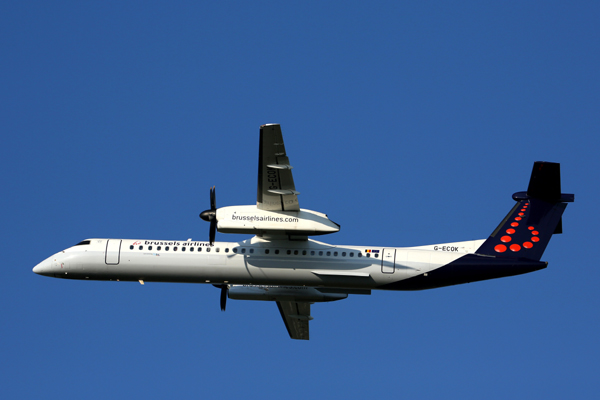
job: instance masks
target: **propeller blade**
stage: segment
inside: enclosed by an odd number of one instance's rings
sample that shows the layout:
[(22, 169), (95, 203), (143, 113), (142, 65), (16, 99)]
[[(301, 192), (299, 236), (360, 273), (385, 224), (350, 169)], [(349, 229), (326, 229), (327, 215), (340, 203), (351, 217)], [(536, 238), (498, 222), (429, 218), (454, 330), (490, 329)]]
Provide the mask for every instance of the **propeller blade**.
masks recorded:
[(225, 311), (226, 307), (226, 302), (228, 297), (228, 293), (229, 285), (227, 284), (213, 284), (214, 287), (219, 288), (221, 289), (220, 302), (220, 306), (222, 311)]
[(209, 237), (210, 246), (213, 246), (215, 239), (216, 232), (217, 228), (216, 210), (216, 200), (215, 185), (210, 190), (210, 204), (211, 208), (200, 213), (200, 218), (208, 222), (210, 222)]
[(210, 223), (209, 240), (210, 247), (211, 246), (215, 245), (214, 244), (216, 232), (217, 222), (215, 217)]
[(215, 186), (213, 186), (210, 191), (210, 202), (211, 210), (216, 211), (216, 199)]
[(228, 285), (222, 285), (221, 290), (220, 303), (221, 311), (225, 311), (226, 309), (226, 303), (228, 295)]

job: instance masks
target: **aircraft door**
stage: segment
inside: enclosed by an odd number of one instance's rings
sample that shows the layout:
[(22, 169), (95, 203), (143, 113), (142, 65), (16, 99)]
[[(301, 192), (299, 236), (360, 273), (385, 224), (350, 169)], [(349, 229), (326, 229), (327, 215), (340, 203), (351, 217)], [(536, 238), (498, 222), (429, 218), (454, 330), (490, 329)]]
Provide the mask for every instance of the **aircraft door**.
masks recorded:
[(105, 263), (109, 265), (118, 265), (120, 260), (120, 256), (121, 240), (110, 239), (107, 242), (105, 257)]
[(395, 270), (395, 258), (396, 250), (394, 249), (384, 249), (383, 251), (382, 262), (382, 273), (387, 274), (393, 274)]

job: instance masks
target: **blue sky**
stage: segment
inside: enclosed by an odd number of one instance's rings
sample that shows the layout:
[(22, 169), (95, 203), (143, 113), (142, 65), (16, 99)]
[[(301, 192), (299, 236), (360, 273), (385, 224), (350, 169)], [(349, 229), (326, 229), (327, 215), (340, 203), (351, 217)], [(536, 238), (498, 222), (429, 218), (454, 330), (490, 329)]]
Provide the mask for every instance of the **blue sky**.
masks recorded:
[[(515, 1), (492, 4), (477, 2), (189, 2), (3, 2), (0, 7), (0, 116), (3, 144), (0, 148), (4, 273), (1, 285), (0, 397), (5, 398), (282, 398), (358, 398), (401, 395), (414, 398), (589, 398), (597, 396), (600, 346), (597, 246), (598, 159), (600, 114), (600, 7), (597, 2)], [(525, 190), (534, 160), (561, 162), (563, 191), (577, 196), (564, 215), (564, 234), (554, 237), (543, 257), (550, 267), (532, 274), (421, 292), (380, 292), (312, 306), (311, 341), (290, 341), (274, 303), (229, 301), (226, 313), (219, 311), (219, 291), (211, 286), (158, 283), (147, 284), (69, 281), (36, 276), (30, 269), (50, 255), (89, 237), (205, 240), (209, 226), (197, 217), (209, 204), (209, 187), (216, 184), (218, 206), (255, 203), (259, 125), (281, 123), (302, 207), (324, 212), (343, 227), (339, 233), (320, 239), (335, 244), (406, 246), (486, 238), (512, 206), (511, 193)], [(217, 240), (237, 240), (244, 236), (217, 234)]]

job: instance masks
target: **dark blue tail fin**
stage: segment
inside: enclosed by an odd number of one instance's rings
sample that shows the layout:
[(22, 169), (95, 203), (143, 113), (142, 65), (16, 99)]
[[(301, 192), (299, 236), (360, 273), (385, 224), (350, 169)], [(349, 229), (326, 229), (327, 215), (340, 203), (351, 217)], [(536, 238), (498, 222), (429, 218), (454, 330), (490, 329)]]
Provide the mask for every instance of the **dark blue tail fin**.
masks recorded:
[(562, 233), (562, 215), (568, 203), (574, 201), (574, 194), (561, 194), (560, 173), (560, 164), (548, 162), (535, 162), (527, 192), (518, 192), (513, 194), (513, 198), (517, 203), (490, 236), (475, 253), (475, 254), (524, 258), (539, 261), (553, 233)]

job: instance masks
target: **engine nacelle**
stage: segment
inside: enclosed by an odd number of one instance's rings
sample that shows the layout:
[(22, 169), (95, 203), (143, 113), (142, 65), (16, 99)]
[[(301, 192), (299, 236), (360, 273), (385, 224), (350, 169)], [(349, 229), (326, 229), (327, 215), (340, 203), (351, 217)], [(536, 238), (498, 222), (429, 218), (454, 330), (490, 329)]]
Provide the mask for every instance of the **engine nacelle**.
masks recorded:
[(288, 235), (307, 236), (328, 234), (338, 232), (340, 228), (338, 224), (328, 219), (327, 215), (315, 211), (303, 209), (299, 211), (271, 211), (259, 209), (255, 206), (231, 206), (219, 208), (216, 212), (217, 226), (217, 230), (222, 233), (236, 233), (243, 234), (252, 233), (259, 236), (268, 235)]
[(348, 293), (322, 293), (316, 288), (300, 286), (280, 286), (258, 285), (231, 285), (228, 294), (229, 299), (242, 300), (282, 301), (315, 302), (326, 302), (340, 300), (344, 299), (348, 297)]

